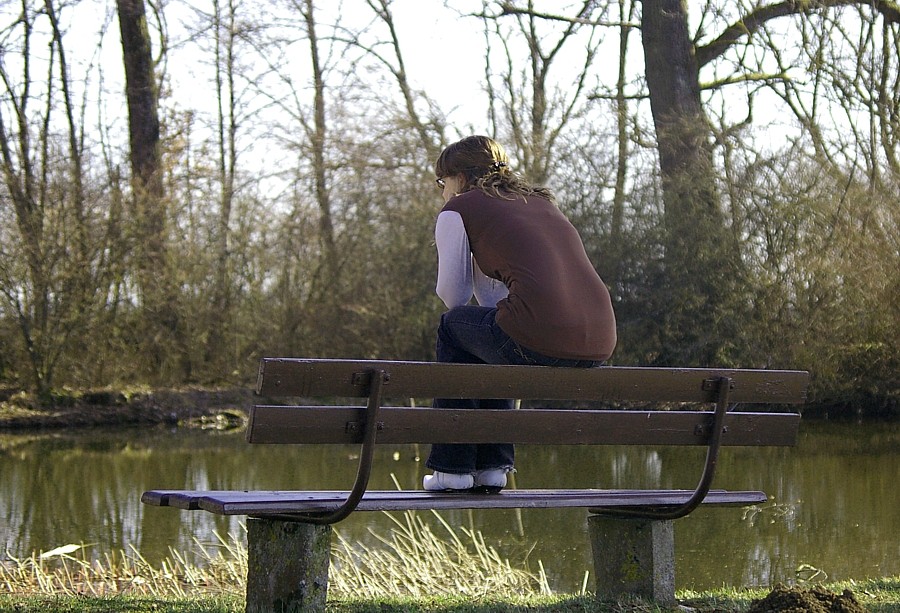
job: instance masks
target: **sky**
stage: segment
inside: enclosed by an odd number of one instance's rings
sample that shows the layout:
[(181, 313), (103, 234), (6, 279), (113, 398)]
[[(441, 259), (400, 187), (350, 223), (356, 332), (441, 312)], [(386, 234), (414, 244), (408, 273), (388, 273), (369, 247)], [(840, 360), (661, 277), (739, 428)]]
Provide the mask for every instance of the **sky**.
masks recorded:
[[(452, 8), (445, 7), (444, 0), (393, 0), (391, 8), (409, 79), (413, 87), (424, 92), (447, 113), (451, 122), (466, 128), (487, 129), (487, 98), (484, 90), (485, 46), (482, 25), (478, 19), (460, 16), (482, 10), (482, 0), (452, 0)], [(320, 40), (329, 33), (327, 25), (338, 21), (350, 28), (362, 28), (374, 19), (364, 0), (321, 1), (317, 13)], [(205, 68), (179, 61), (169, 67), (176, 90), (182, 94), (199, 89), (201, 96), (191, 95), (190, 99), (196, 102), (202, 95)], [(564, 57), (554, 63), (552, 75), (567, 86), (571, 83), (577, 63), (567, 63)], [(300, 68), (309, 75), (306, 41), (297, 47)], [(570, 43), (563, 53), (581, 53), (577, 45)], [(549, 2), (559, 10), (570, 2)], [(387, 30), (379, 24), (376, 31), (384, 36)], [(616, 76), (610, 72), (607, 83), (612, 83)], [(566, 69), (568, 65), (574, 66), (570, 77)], [(527, 58), (527, 50), (521, 49), (522, 59)], [(639, 40), (634, 38), (635, 48), (639, 50)], [(299, 25), (295, 34), (300, 35), (303, 30)], [(550, 26), (542, 23), (542, 29), (548, 30)]]
[[(445, 8), (443, 0), (394, 0), (391, 6), (410, 82), (413, 87), (427, 93), (460, 129), (486, 129), (486, 99), (483, 89), (483, 35), (478, 20), (461, 18), (458, 12), (475, 11), (482, 6), (481, 0), (454, 0), (452, 9)], [(72, 75), (82, 84), (80, 74), (90, 73), (90, 79), (78, 95), (86, 100), (102, 101), (104, 120), (111, 140), (120, 137), (127, 138), (127, 125), (121, 43), (114, 3), (103, 0), (82, 0), (74, 9), (64, 9), (65, 42)], [(165, 19), (173, 45), (168, 52), (165, 83), (172, 95), (164, 104), (193, 109), (212, 117), (216, 110), (209, 59), (201, 57), (196, 47), (185, 41), (189, 35), (181, 24), (193, 19), (187, 3), (209, 10), (209, 0), (188, 0), (184, 2), (169, 0)], [(320, 1), (316, 10), (320, 38), (330, 33), (326, 25), (339, 20), (349, 27), (361, 27), (373, 19), (371, 10), (365, 6), (365, 0)], [(300, 75), (310, 75), (308, 49), (304, 40), (297, 47), (298, 61), (291, 67)], [(0, 14), (7, 13), (4, 22), (10, 22), (12, 7), (0, 8)], [(153, 53), (159, 53), (159, 38), (153, 37)], [(299, 23), (294, 34), (300, 38), (304, 29)], [(97, 95), (101, 84), (105, 94)], [(265, 14), (253, 18), (266, 19)]]
[[(486, 115), (484, 107), (485, 103), (481, 77), (484, 62), (483, 55), (482, 33), (476, 20), (459, 18), (456, 12), (445, 7), (442, 0), (394, 0), (391, 6), (404, 60), (411, 83), (414, 88), (424, 91), (446, 111), (450, 112), (454, 119), (464, 123), (482, 118)], [(344, 0), (340, 2), (328, 1), (319, 3), (316, 13), (319, 24), (318, 34), (321, 39), (329, 33), (327, 25), (339, 20), (347, 27), (361, 27), (372, 20), (371, 11), (364, 7), (364, 0)], [(207, 68), (180, 62), (169, 66), (176, 91), (183, 93), (204, 88), (201, 75)], [(481, 7), (481, 0), (457, 0), (453, 6), (459, 10), (474, 10)], [(309, 73), (307, 54), (298, 63)], [(308, 47), (298, 45), (298, 51), (308, 54)], [(298, 23), (297, 34), (301, 35), (302, 27)], [(197, 95), (191, 95), (190, 99), (197, 101)], [(385, 32), (384, 27), (379, 27), (378, 32)], [(470, 76), (474, 69), (476, 78)]]
[[(484, 41), (480, 22), (476, 19), (460, 17), (460, 13), (475, 12), (482, 7), (482, 0), (452, 0), (453, 9), (447, 8), (443, 0), (394, 0), (391, 6), (410, 81), (414, 87), (427, 93), (448, 116), (449, 123), (460, 133), (487, 131), (487, 101), (484, 89)], [(113, 14), (115, 4), (104, 0), (82, 0), (74, 9), (66, 9), (71, 20), (66, 39), (73, 61), (73, 67), (90, 63), (101, 68), (104, 90), (104, 120), (112, 138), (127, 136), (121, 45), (117, 22)], [(198, 58), (196, 49), (189, 44), (179, 44), (170, 50), (167, 68), (173, 101), (183, 109), (194, 108), (213, 116), (215, 109), (211, 86), (211, 70)], [(327, 34), (325, 25), (339, 19), (352, 27), (362, 26), (373, 18), (365, 0), (320, 0), (317, 18), (321, 27), (320, 36)], [(181, 0), (168, 0), (167, 19), (170, 33), (176, 42), (188, 36), (179, 23), (190, 15)], [(308, 74), (308, 49), (298, 43), (295, 68), (299, 75)], [(634, 71), (639, 73), (641, 64), (640, 39), (635, 35), (630, 42), (635, 56), (630, 61)], [(553, 72), (563, 87), (567, 87), (566, 58), (554, 62)], [(95, 70), (87, 89), (87, 98), (95, 97), (100, 73)], [(614, 76), (608, 72), (600, 77), (608, 87), (614, 82)], [(544, 3), (560, 11), (568, 2), (557, 1)], [(613, 70), (615, 62), (601, 62), (598, 69)], [(210, 5), (209, 0), (189, 0), (204, 9)], [(613, 30), (609, 30), (607, 44), (616, 45)], [(13, 11), (15, 6), (0, 7), (0, 14)], [(298, 23), (295, 34), (299, 38), (302, 34), (302, 25)], [(570, 45), (571, 53), (579, 53), (578, 45)], [(253, 19), (266, 19), (266, 15), (253, 15)], [(577, 63), (572, 61), (573, 73)]]

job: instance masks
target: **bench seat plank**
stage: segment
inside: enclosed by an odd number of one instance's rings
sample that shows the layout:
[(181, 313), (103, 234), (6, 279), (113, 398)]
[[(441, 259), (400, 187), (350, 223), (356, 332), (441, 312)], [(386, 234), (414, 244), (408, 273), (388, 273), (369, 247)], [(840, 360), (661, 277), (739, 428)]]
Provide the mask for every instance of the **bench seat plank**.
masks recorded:
[(469, 398), (516, 398), (618, 401), (716, 402), (716, 388), (705, 385), (704, 381), (721, 377), (733, 378), (730, 401), (792, 404), (805, 402), (809, 375), (804, 371), (682, 368), (610, 367), (587, 369), (391, 361), (335, 360), (292, 358), (263, 358), (260, 364), (257, 391), (262, 397), (308, 396), (361, 397), (368, 395), (368, 379), (364, 375), (374, 369), (384, 369), (390, 376), (383, 389), (386, 397)]
[[(377, 442), (393, 444), (426, 443), (487, 443), (499, 441), (528, 444), (704, 445), (708, 443), (713, 413), (706, 411), (617, 411), (544, 409), (492, 410), (383, 407), (379, 410)], [(364, 409), (357, 407), (312, 407), (260, 405), (252, 407), (247, 432), (247, 440), (251, 443), (275, 444), (318, 443), (361, 443), (364, 421)], [(721, 444), (733, 446), (792, 446), (796, 444), (800, 415), (795, 413), (768, 413), (732, 412), (727, 415)]]
[[(431, 492), (419, 490), (371, 490), (366, 492), (357, 509), (363, 511), (385, 511), (463, 509), (559, 508), (563, 507), (582, 508), (664, 507), (682, 504), (693, 494), (693, 490), (612, 490), (590, 489), (511, 489), (495, 494), (482, 494)], [(142, 503), (155, 506), (167, 506), (185, 510), (202, 510), (221, 515), (243, 515), (258, 516), (326, 512), (335, 510), (347, 497), (348, 491), (220, 491), (154, 490), (143, 493)], [(704, 504), (720, 506), (743, 506), (767, 502), (766, 494), (758, 491), (737, 491), (711, 490), (704, 500)]]

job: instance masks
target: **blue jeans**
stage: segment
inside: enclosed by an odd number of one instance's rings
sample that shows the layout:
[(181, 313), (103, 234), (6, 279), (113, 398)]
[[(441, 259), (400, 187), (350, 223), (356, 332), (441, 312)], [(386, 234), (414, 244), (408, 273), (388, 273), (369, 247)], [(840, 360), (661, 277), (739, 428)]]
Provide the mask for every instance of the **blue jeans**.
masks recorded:
[[(600, 361), (566, 359), (547, 356), (521, 346), (507, 335), (495, 322), (496, 308), (466, 305), (451, 309), (442, 315), (437, 337), (436, 350), (438, 362), (574, 367), (586, 368), (600, 366)], [(507, 443), (485, 444), (434, 444), (426, 464), (428, 468), (441, 472), (459, 474), (472, 474), (480, 470), (512, 470), (514, 463), (514, 446)], [(503, 399), (434, 399), (433, 407), (454, 408), (511, 409), (514, 401)]]

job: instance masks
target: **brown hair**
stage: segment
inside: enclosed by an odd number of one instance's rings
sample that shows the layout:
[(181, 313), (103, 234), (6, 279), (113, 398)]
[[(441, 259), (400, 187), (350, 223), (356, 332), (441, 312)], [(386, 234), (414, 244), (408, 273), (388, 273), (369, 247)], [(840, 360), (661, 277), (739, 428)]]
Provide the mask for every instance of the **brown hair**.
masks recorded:
[(478, 189), (490, 196), (510, 200), (520, 196), (538, 195), (555, 203), (555, 197), (549, 189), (532, 185), (515, 173), (509, 167), (509, 159), (503, 147), (488, 136), (469, 136), (448, 146), (441, 152), (434, 165), (435, 174), (438, 178), (462, 174), (466, 179), (461, 191)]

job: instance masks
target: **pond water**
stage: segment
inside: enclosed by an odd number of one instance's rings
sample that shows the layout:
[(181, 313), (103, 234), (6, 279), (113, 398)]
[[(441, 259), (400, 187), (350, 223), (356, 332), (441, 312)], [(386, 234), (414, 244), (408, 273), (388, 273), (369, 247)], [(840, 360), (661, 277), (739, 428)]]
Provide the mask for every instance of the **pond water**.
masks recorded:
[[(169, 555), (169, 547), (202, 561), (196, 542), (215, 543), (215, 534), (243, 539), (242, 519), (141, 505), (140, 494), (147, 489), (347, 489), (356, 472), (356, 447), (247, 445), (241, 431), (228, 432), (157, 428), (128, 430), (9, 435), (0, 438), (0, 557), (23, 557), (69, 543), (86, 544), (95, 556), (134, 547), (152, 564)], [(821, 579), (840, 580), (900, 575), (900, 424), (803, 422), (797, 448), (726, 448), (722, 452), (714, 488), (763, 490), (773, 498), (768, 504), (750, 508), (701, 509), (676, 522), (676, 587), (703, 589), (725, 586), (770, 586), (777, 582), (793, 583), (819, 570)], [(517, 487), (694, 488), (705, 455), (702, 449), (664, 447), (655, 449), (631, 447), (521, 446), (517, 450)], [(533, 572), (541, 561), (554, 590), (577, 592), (592, 563), (584, 510), (462, 511), (442, 513), (449, 525), (477, 529), (514, 567), (526, 564)], [(425, 469), (419, 458), (428, 448), (398, 446), (379, 449), (370, 488), (393, 489), (395, 479), (404, 489), (418, 489)], [(378, 548), (377, 535), (388, 535), (393, 523), (381, 513), (357, 513), (335, 527), (347, 539)]]

